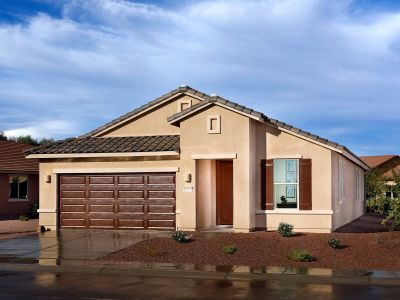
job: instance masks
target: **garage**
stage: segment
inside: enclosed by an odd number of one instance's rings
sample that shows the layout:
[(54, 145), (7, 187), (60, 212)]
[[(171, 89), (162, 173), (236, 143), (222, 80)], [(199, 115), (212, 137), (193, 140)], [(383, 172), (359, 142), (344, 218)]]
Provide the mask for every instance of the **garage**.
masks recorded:
[(113, 229), (124, 229), (141, 230), (145, 229), (164, 230), (175, 230), (175, 206), (176, 202), (175, 191), (175, 173), (135, 173), (131, 174), (67, 174), (59, 175), (59, 228)]

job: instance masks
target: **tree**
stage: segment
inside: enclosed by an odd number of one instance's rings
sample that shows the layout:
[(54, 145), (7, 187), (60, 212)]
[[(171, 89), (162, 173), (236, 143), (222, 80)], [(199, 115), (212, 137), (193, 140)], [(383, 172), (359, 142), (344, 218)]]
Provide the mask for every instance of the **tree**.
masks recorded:
[(393, 182), (394, 184), (392, 189), (396, 195), (398, 197), (396, 197), (387, 201), (388, 208), (386, 214), (386, 218), (381, 223), (388, 226), (390, 231), (394, 230), (397, 226), (400, 226), (400, 174), (396, 173), (394, 173)]
[(48, 144), (55, 141), (51, 138), (43, 138), (40, 140), (34, 138), (30, 135), (27, 135), (25, 136), (11, 137), (8, 139), (19, 143), (23, 143), (35, 146), (43, 145)]
[(5, 135), (3, 131), (0, 131), (0, 141), (6, 141), (7, 140), (7, 136)]
[(381, 179), (381, 172), (375, 170), (370, 172), (366, 176), (366, 194), (369, 212), (373, 212), (377, 211), (378, 212), (385, 213), (386, 202), (386, 198), (385, 194), (386, 188), (385, 181)]

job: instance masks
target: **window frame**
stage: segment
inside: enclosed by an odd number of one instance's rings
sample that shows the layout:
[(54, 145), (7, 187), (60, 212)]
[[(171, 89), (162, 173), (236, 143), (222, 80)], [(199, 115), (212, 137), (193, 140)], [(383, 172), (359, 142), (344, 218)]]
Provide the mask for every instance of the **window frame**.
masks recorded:
[[(273, 184), (273, 194), (274, 208), (275, 210), (290, 211), (300, 211), (300, 196), (299, 192), (300, 182), (299, 183), (300, 177), (300, 159), (298, 158), (294, 158), (288, 157), (286, 158), (279, 158), (273, 159), (274, 163), (274, 167), (273, 171), (274, 179), (275, 177), (275, 162), (278, 160), (282, 160), (286, 161), (289, 160), (293, 160), (297, 161), (297, 174), (296, 183), (286, 183), (288, 182), (282, 183), (275, 183), (275, 178)], [(296, 208), (280, 208), (276, 205), (278, 204), (276, 200), (276, 193), (277, 189), (274, 187), (277, 185), (296, 185)]]
[[(29, 178), (28, 174), (7, 174), (9, 175), (8, 178), (9, 178), (8, 183), (8, 202), (29, 202)], [(14, 177), (18, 177), (18, 198), (11, 198), (11, 192), (10, 179)], [(26, 177), (27, 185), (26, 194), (26, 198), (19, 198), (20, 196), (20, 182), (19, 178), (22, 177)]]

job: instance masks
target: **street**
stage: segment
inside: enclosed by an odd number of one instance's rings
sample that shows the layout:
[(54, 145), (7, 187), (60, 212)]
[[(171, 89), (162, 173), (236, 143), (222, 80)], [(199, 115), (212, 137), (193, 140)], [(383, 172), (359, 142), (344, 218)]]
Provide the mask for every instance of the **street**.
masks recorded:
[(236, 281), (205, 279), (194, 279), (165, 277), (123, 276), (92, 274), (37, 272), (15, 271), (0, 271), (0, 299), (130, 299), (253, 299), (381, 299), (397, 299), (400, 292), (400, 287), (394, 287), (358, 285), (351, 285), (308, 283), (252, 281)]

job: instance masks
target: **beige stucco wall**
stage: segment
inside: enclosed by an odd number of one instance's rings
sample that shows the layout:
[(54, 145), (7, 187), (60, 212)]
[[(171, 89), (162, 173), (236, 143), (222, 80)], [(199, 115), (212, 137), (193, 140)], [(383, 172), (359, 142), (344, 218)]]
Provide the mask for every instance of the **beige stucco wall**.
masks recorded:
[(276, 209), (272, 211), (264, 211), (258, 210), (256, 219), (257, 221), (256, 227), (265, 227), (265, 223), (268, 230), (275, 230), (278, 226), (280, 222), (286, 222), (295, 225), (295, 230), (305, 232), (309, 231), (320, 232), (330, 232), (331, 228), (332, 218), (331, 189), (331, 150), (301, 138), (269, 126), (266, 130), (266, 147), (267, 159), (286, 158), (312, 158), (312, 211), (303, 211), (299, 210), (293, 213), (283, 209)]
[[(57, 214), (58, 198), (57, 175), (53, 170), (61, 169), (70, 170), (72, 171), (78, 169), (83, 170), (82, 173), (94, 171), (101, 169), (111, 173), (118, 173), (122, 169), (131, 169), (132, 171), (145, 168), (166, 168), (175, 167), (179, 168), (179, 160), (160, 160), (162, 161), (148, 160), (144, 161), (128, 159), (127, 160), (113, 161), (95, 160), (87, 161), (77, 160), (69, 159), (71, 160), (60, 161), (41, 160), (40, 164), (39, 185), (40, 189), (39, 198), (39, 209), (49, 211), (47, 212), (41, 212), (39, 216), (39, 224), (44, 226), (53, 230), (57, 228)], [(46, 183), (47, 174), (51, 176), (51, 183)], [(181, 183), (178, 181), (176, 187), (178, 191), (181, 187)], [(179, 216), (177, 216), (177, 225), (179, 222)], [(179, 209), (177, 200), (177, 211)], [(178, 170), (177, 175), (178, 177), (179, 172)]]
[[(332, 152), (331, 161), (332, 159), (332, 197), (333, 215), (332, 226), (333, 230), (342, 226), (363, 215), (364, 213), (365, 204), (364, 171), (362, 171), (362, 182), (363, 187), (361, 189), (362, 193), (358, 200), (357, 197), (357, 184), (356, 173), (362, 169), (340, 154)], [(339, 160), (344, 161), (344, 193), (342, 201), (340, 201), (339, 192)]]
[(167, 118), (178, 112), (178, 105), (180, 101), (191, 101), (192, 105), (193, 105), (201, 101), (196, 98), (186, 95), (182, 95), (175, 97), (164, 104), (137, 117), (126, 123), (124, 123), (120, 126), (100, 135), (104, 137), (132, 136), (145, 135), (160, 135), (179, 134), (179, 127), (171, 125), (167, 122)]
[[(249, 140), (250, 120), (246, 117), (237, 113), (215, 105), (193, 115), (180, 123), (181, 139), (181, 159), (182, 177), (186, 173), (192, 174), (192, 183), (182, 183), (188, 187), (193, 187), (193, 193), (180, 193), (181, 221), (181, 225), (183, 229), (192, 230), (196, 230), (196, 201), (195, 192), (197, 187), (198, 181), (196, 177), (196, 160), (192, 158), (192, 154), (214, 154), (217, 158), (219, 154), (235, 153), (238, 157), (233, 160), (233, 183), (234, 187), (233, 196), (233, 224), (235, 231), (240, 232), (241, 231), (248, 232), (252, 227), (255, 218), (251, 214), (250, 195), (254, 189), (251, 183), (249, 156)], [(221, 134), (211, 134), (207, 133), (207, 115), (221, 115)], [(183, 182), (183, 177), (177, 180)]]
[(196, 175), (197, 181), (196, 198), (196, 216), (197, 228), (201, 228), (216, 225), (216, 160), (200, 160), (202, 159), (196, 161)]

